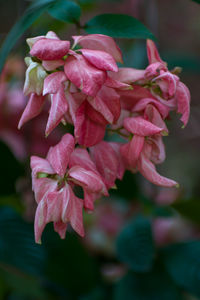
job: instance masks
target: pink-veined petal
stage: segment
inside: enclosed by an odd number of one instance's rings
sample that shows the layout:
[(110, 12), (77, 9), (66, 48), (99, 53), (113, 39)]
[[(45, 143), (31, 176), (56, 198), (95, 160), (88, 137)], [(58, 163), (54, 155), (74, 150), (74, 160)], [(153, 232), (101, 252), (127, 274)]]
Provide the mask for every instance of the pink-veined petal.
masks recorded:
[(97, 172), (97, 171), (96, 167), (94, 163), (91, 159), (87, 150), (82, 148), (75, 148), (73, 152), (70, 157), (69, 164), (69, 168), (70, 168), (77, 165), (88, 170), (95, 172)]
[(161, 133), (163, 130), (163, 128), (160, 128), (156, 126), (150, 122), (139, 116), (138, 117), (134, 117), (126, 118), (124, 121), (124, 125), (125, 129), (134, 134), (142, 136), (149, 136)]
[(123, 63), (121, 50), (119, 48), (116, 44), (113, 38), (110, 37), (105, 35), (99, 34), (89, 34), (91, 35), (81, 36), (73, 36), (73, 37), (75, 44), (75, 45), (80, 44), (83, 48), (95, 50), (101, 50), (106, 52), (113, 56), (113, 57), (115, 60), (115, 61)]
[(64, 89), (65, 88), (61, 85), (57, 93), (51, 95), (51, 106), (48, 119), (46, 128), (45, 133), (47, 137), (53, 129), (60, 123), (64, 115), (67, 111), (68, 109), (68, 105)]
[(82, 216), (83, 200), (76, 197), (73, 192), (70, 186), (68, 185), (62, 189), (63, 204), (62, 215), (62, 220), (64, 223), (69, 222), (74, 230), (81, 236), (83, 237), (84, 235), (83, 218)]
[(68, 41), (63, 41), (55, 39), (51, 39), (45, 38), (46, 39), (41, 39), (39, 40), (35, 43), (34, 44), (30, 52), (31, 55), (36, 57), (42, 60), (56, 60), (60, 59), (65, 56), (68, 52), (70, 47), (70, 42)]
[(121, 109), (120, 101), (120, 97), (117, 92), (113, 89), (105, 86), (103, 86), (96, 96), (96, 97), (89, 100), (88, 100), (92, 107), (100, 113), (101, 113), (103, 117), (107, 120), (107, 122), (111, 124), (116, 122), (118, 119), (120, 115)]
[(97, 192), (103, 192), (104, 190), (104, 184), (99, 174), (98, 176), (97, 173), (83, 168), (79, 166), (74, 166), (69, 170), (69, 174), (71, 178), (73, 178), (77, 184), (85, 188), (87, 188), (88, 191), (96, 193)]
[(53, 147), (50, 148), (48, 153), (47, 155), (47, 159), (50, 163), (53, 168), (57, 174), (58, 174), (62, 177), (65, 175), (67, 166), (69, 162), (70, 156), (74, 149), (75, 143), (74, 144), (74, 139), (72, 135), (67, 133), (67, 134), (64, 135), (59, 143)]
[(118, 167), (117, 178), (121, 180), (123, 177), (125, 171), (125, 167), (121, 154), (120, 150), (121, 146), (121, 143), (113, 142), (109, 142), (109, 144), (113, 149), (114, 150), (118, 160), (118, 165), (119, 163)]
[(119, 71), (116, 73), (109, 73), (110, 76), (114, 79), (124, 83), (129, 84), (139, 81), (139, 80), (143, 80), (145, 75), (145, 70), (141, 70), (132, 68), (119, 68)]
[(63, 221), (57, 221), (59, 222), (54, 222), (54, 229), (59, 235), (61, 239), (65, 239), (66, 232), (67, 228), (67, 224), (62, 222)]
[(155, 63), (158, 62), (162, 63), (166, 65), (166, 63), (161, 59), (156, 46), (154, 42), (152, 40), (148, 39), (147, 40), (147, 54), (149, 62), (149, 64)]
[(98, 69), (92, 65), (81, 55), (76, 54), (75, 56), (69, 56), (67, 59), (64, 67), (65, 73), (68, 79), (84, 93), (90, 96), (94, 97), (100, 89), (106, 80), (106, 72)]
[(79, 49), (79, 50), (86, 59), (93, 65), (97, 68), (102, 70), (109, 71), (117, 72), (118, 71), (118, 67), (113, 57), (108, 53), (104, 51), (97, 50), (83, 49)]
[(132, 89), (132, 86), (126, 83), (124, 83), (111, 77), (107, 76), (106, 83), (105, 81), (105, 86), (116, 89), (128, 90)]
[(176, 94), (177, 104), (177, 112), (182, 114), (181, 120), (185, 126), (187, 125), (190, 113), (190, 93), (187, 87), (181, 82), (179, 82), (179, 84), (177, 88)]
[(58, 67), (63, 66), (65, 62), (63, 61), (65, 60), (60, 59), (59, 60), (55, 60), (51, 61), (45, 60), (42, 61), (42, 66), (48, 71), (52, 71), (58, 68)]
[(47, 207), (45, 200), (45, 199), (41, 201), (40, 202), (36, 210), (34, 225), (35, 239), (36, 243), (41, 243), (41, 236), (44, 229), (47, 223), (46, 224)]
[(160, 128), (164, 128), (162, 129), (167, 133), (168, 133), (168, 129), (158, 110), (157, 109), (157, 108), (150, 104), (149, 103), (146, 107), (144, 114), (145, 119), (149, 120), (152, 123)]
[(81, 104), (81, 105), (76, 112), (76, 118), (74, 126), (75, 126), (75, 136), (79, 144), (88, 147), (92, 146), (96, 144), (102, 140), (105, 134), (105, 126), (107, 125), (104, 125), (97, 123), (90, 119), (87, 115), (87, 101), (86, 101)]
[(55, 72), (47, 76), (44, 81), (43, 94), (44, 95), (49, 94), (53, 94), (57, 93), (60, 88), (62, 83), (67, 80), (65, 73), (61, 71), (57, 71), (59, 72)]
[(131, 141), (128, 143), (121, 146), (121, 153), (125, 159), (125, 160), (128, 164), (128, 167), (133, 169), (136, 168), (137, 164), (139, 158), (144, 145), (144, 137), (138, 136), (139, 135), (134, 135)]
[(37, 156), (31, 156), (31, 168), (34, 175), (35, 176), (37, 176), (37, 173), (41, 172), (43, 173), (50, 174), (54, 174), (55, 172), (55, 171), (50, 164), (48, 160)]
[(160, 186), (167, 187), (171, 187), (178, 186), (178, 183), (175, 181), (162, 176), (159, 174), (158, 174), (154, 165), (144, 154), (141, 154), (139, 161), (137, 166), (140, 173), (148, 180), (154, 184)]
[(18, 129), (20, 129), (23, 125), (23, 124), (40, 114), (41, 111), (44, 104), (45, 98), (46, 97), (39, 95), (41, 96), (35, 95), (37, 94), (32, 93), (29, 99), (27, 106), (26, 106), (24, 111), (21, 117), (18, 125)]
[(161, 103), (157, 100), (152, 98), (143, 98), (135, 104), (132, 110), (132, 112), (140, 112), (144, 110), (147, 106), (149, 104), (151, 104), (155, 106), (164, 119), (168, 116), (169, 112), (169, 108), (165, 106), (165, 105)]
[(102, 141), (100, 143), (94, 146), (90, 149), (92, 157), (96, 165), (97, 169), (101, 175), (105, 183), (107, 188), (113, 187), (118, 174), (118, 170), (119, 164), (118, 158), (114, 150), (111, 145), (108, 142)]

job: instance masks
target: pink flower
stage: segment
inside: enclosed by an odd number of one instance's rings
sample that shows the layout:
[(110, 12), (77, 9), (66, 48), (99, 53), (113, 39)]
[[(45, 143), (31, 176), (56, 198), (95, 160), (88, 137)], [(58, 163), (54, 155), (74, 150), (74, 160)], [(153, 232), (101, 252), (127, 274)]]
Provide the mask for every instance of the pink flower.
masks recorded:
[[(79, 235), (83, 236), (84, 234), (82, 215), (82, 209), (85, 201), (87, 208), (89, 199), (93, 193), (99, 194), (103, 193), (107, 195), (107, 191), (103, 182), (94, 165), (90, 159), (86, 154), (84, 149), (79, 149), (80, 156), (77, 160), (74, 151), (74, 138), (69, 134), (65, 134), (57, 145), (49, 149), (46, 159), (44, 159), (34, 156), (31, 157), (32, 178), (33, 188), (38, 206), (36, 211), (35, 224), (35, 236), (36, 242), (40, 242), (42, 233), (46, 224), (50, 222), (54, 222), (54, 227), (61, 237), (64, 238), (67, 227), (67, 223), (70, 222), (71, 226)], [(80, 199), (74, 194), (73, 189), (75, 186), (79, 186), (83, 188), (84, 194), (84, 199)], [(85, 157), (88, 159), (84, 161)]]

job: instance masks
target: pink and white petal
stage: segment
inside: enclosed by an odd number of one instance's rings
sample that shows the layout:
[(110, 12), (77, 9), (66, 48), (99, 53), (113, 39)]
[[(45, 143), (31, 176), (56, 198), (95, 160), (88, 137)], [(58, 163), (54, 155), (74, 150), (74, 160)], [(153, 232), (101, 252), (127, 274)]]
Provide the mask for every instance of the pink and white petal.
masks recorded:
[(74, 139), (74, 138), (70, 133), (69, 135), (68, 133), (64, 135), (59, 143), (53, 147), (50, 148), (47, 155), (47, 159), (57, 174), (58, 174), (62, 177), (65, 175), (67, 167), (69, 162), (70, 156), (74, 149), (75, 144)]
[(119, 68), (119, 71), (116, 73), (110, 73), (108, 74), (112, 77), (111, 78), (124, 83), (129, 84), (142, 80), (144, 80), (145, 74), (145, 70), (136, 69), (132, 68)]
[(47, 208), (47, 215), (46, 217), (47, 223), (52, 222), (58, 222), (61, 220), (62, 210), (63, 197), (62, 196), (62, 190), (57, 191), (49, 192), (46, 198)]
[(117, 92), (113, 89), (105, 86), (103, 86), (98, 93), (95, 98), (91, 99), (88, 99), (88, 100), (95, 110), (96, 110), (101, 113), (103, 117), (107, 120), (107, 122), (111, 124), (116, 122), (118, 119), (120, 115), (121, 109), (120, 101), (120, 97)]
[(59, 235), (61, 239), (65, 239), (67, 227), (67, 224), (62, 222), (63, 221), (57, 221), (59, 222), (54, 222), (54, 229)]
[(157, 172), (155, 167), (153, 163), (143, 154), (142, 153), (139, 160), (137, 166), (140, 173), (148, 180), (154, 184), (159, 186), (168, 187), (177, 187), (178, 185), (179, 184), (175, 181), (162, 176), (158, 173)]
[(161, 136), (158, 135), (148, 139), (148, 142), (151, 143), (152, 148), (151, 153), (151, 158), (150, 156), (151, 161), (155, 164), (158, 164), (163, 163), (166, 157), (165, 151), (165, 147)]
[(35, 242), (41, 244), (41, 236), (44, 229), (47, 223), (46, 220), (47, 210), (47, 206), (45, 200), (45, 199), (41, 201), (40, 202), (36, 210), (34, 225), (35, 238)]
[(105, 86), (116, 89), (129, 90), (131, 89), (132, 91), (132, 86), (126, 83), (121, 82), (118, 80), (114, 79), (111, 77), (107, 76), (106, 83), (105, 81)]
[(110, 37), (105, 35), (99, 34), (89, 34), (91, 35), (81, 36), (73, 36), (74, 41), (75, 45), (79, 44), (80, 45), (84, 48), (88, 49), (97, 50), (101, 50), (106, 52), (113, 56), (113, 57), (115, 60), (115, 61), (123, 63), (121, 50), (119, 48), (116, 44), (113, 38)]
[(128, 167), (132, 169), (132, 168), (135, 169), (137, 165), (137, 163), (144, 145), (144, 137), (138, 136), (139, 135), (134, 135), (134, 136), (130, 142), (126, 144), (122, 145), (120, 150), (122, 155), (128, 163), (129, 165)]
[(118, 158), (115, 152), (110, 144), (104, 141), (101, 141), (100, 143), (91, 148), (90, 147), (91, 155), (96, 165), (97, 169), (105, 183), (107, 188), (113, 187), (115, 185), (115, 181), (117, 177), (119, 164)]
[(76, 121), (76, 112), (84, 100), (85, 100), (86, 97), (87, 96), (81, 93), (76, 93), (72, 95), (67, 89), (65, 92), (69, 107), (69, 111), (71, 118), (73, 122), (74, 125)]
[(153, 105), (149, 104), (146, 107), (144, 114), (145, 119), (149, 120), (152, 123), (157, 126), (161, 128), (163, 128), (163, 130), (167, 133), (168, 133), (168, 129), (159, 112)]
[(88, 211), (92, 211), (94, 210), (94, 206), (95, 194), (87, 191), (88, 190), (84, 189), (84, 208)]
[(152, 40), (148, 39), (147, 40), (147, 54), (149, 62), (149, 64), (150, 64), (158, 62), (162, 63), (166, 65), (166, 64), (161, 58), (158, 52), (157, 48), (155, 44)]
[(47, 76), (44, 81), (43, 94), (43, 95), (50, 94), (54, 94), (58, 92), (60, 88), (62, 83), (67, 80), (65, 73), (61, 71), (57, 71), (59, 72), (55, 72)]
[(110, 145), (113, 149), (114, 150), (118, 160), (119, 165), (118, 166), (117, 178), (121, 180), (123, 177), (125, 171), (125, 167), (122, 157), (120, 150), (122, 144), (121, 143), (113, 142), (108, 143), (110, 144)]
[(79, 49), (79, 50), (82, 54), (89, 62), (90, 63), (100, 70), (117, 72), (118, 71), (118, 67), (113, 57), (108, 53), (104, 51), (87, 49)]
[(54, 174), (55, 172), (55, 171), (52, 167), (47, 159), (41, 158), (37, 156), (31, 156), (31, 163), (30, 163), (32, 171), (34, 176), (37, 176), (37, 173), (41, 172), (43, 173), (50, 174)]
[(42, 66), (48, 71), (52, 71), (56, 69), (61, 66), (63, 66), (65, 62), (63, 61), (65, 60), (60, 59), (58, 60), (52, 60), (54, 61), (44, 60), (42, 62)]
[(74, 230), (81, 236), (83, 237), (84, 235), (83, 218), (82, 214), (83, 204), (83, 200), (76, 197), (73, 192), (70, 186), (68, 185), (63, 188), (62, 196), (63, 194), (63, 207), (62, 220), (64, 223), (69, 222)]
[(134, 117), (126, 118), (124, 121), (124, 128), (130, 132), (137, 135), (144, 136), (149, 136), (161, 133), (163, 130), (163, 128), (158, 127), (150, 122), (139, 116), (138, 117)]
[(98, 176), (97, 173), (86, 169), (79, 166), (73, 166), (69, 171), (69, 175), (76, 183), (78, 185), (82, 186), (83, 188), (87, 188), (88, 191), (96, 193), (97, 192), (103, 192), (104, 188), (104, 184), (99, 174)]
[(49, 38), (39, 39), (36, 43), (35, 42), (30, 52), (31, 56), (35, 56), (40, 59), (43, 60), (56, 60), (60, 59), (65, 56), (68, 52), (70, 47), (70, 42), (68, 41), (63, 41), (55, 39)]
[(149, 104), (154, 105), (157, 109), (164, 119), (169, 115), (169, 108), (165, 106), (165, 105), (161, 103), (157, 100), (153, 98), (143, 98), (135, 104), (132, 109), (132, 112), (140, 112), (144, 110), (147, 106)]
[(18, 129), (20, 129), (23, 125), (23, 124), (40, 114), (41, 111), (44, 104), (45, 98), (44, 96), (38, 96), (37, 94), (33, 93), (32, 93), (29, 99), (28, 104), (27, 104), (23, 113), (21, 117), (18, 125)]
[(61, 85), (57, 93), (51, 95), (51, 106), (48, 119), (46, 128), (45, 133), (46, 136), (48, 136), (53, 129), (60, 123), (68, 109), (68, 105), (64, 89), (63, 85), (62, 87)]
[(48, 31), (46, 35), (46, 38), (51, 39), (53, 39), (60, 40), (60, 39), (55, 32), (51, 31)]
[(57, 190), (57, 181), (49, 178), (38, 178), (33, 176), (32, 179), (32, 188), (34, 192), (36, 202), (38, 203), (44, 199), (49, 194), (47, 193), (53, 192)]
[(188, 122), (190, 113), (190, 94), (189, 90), (186, 85), (185, 85), (181, 82), (179, 82), (179, 84), (177, 88), (176, 94), (177, 106), (177, 112), (182, 114), (181, 121), (183, 122), (184, 126), (186, 126)]
[(105, 83), (106, 79), (106, 72), (98, 69), (92, 65), (81, 55), (76, 54), (75, 56), (69, 56), (66, 61), (64, 68), (65, 73), (68, 79), (84, 93), (90, 96), (94, 97), (100, 89), (103, 84)]
[(73, 152), (70, 157), (69, 164), (69, 168), (70, 168), (77, 165), (91, 171), (96, 172), (98, 172), (97, 171), (96, 167), (94, 163), (91, 159), (89, 154), (87, 150), (82, 148), (75, 148)]
[(86, 109), (87, 109), (86, 105), (86, 101), (82, 103), (82, 104), (78, 109), (76, 113), (76, 119), (74, 124), (75, 128), (75, 136), (79, 144), (84, 146), (86, 147), (90, 147), (96, 144), (101, 141), (104, 137), (105, 133), (105, 125), (99, 124), (91, 120), (86, 114)]

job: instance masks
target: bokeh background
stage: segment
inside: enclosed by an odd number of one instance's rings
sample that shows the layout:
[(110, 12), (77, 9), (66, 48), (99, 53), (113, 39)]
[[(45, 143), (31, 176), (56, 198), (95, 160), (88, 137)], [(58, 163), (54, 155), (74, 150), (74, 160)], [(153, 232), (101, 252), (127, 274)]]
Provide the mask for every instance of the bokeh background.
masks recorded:
[[(85, 216), (86, 237), (82, 239), (70, 232), (64, 241), (60, 240), (49, 225), (45, 231), (42, 246), (34, 244), (33, 226), (34, 214), (36, 207), (31, 187), (29, 160), (31, 154), (45, 156), (49, 146), (57, 143), (65, 129), (60, 127), (46, 140), (43, 133), (47, 117), (48, 106), (42, 115), (25, 126), (21, 131), (17, 131), (17, 124), (27, 100), (22, 94), (25, 69), (24, 58), (28, 51), (28, 47), (25, 42), (25, 38), (43, 34), (50, 30), (56, 31), (61, 38), (69, 39), (72, 34), (76, 34), (76, 27), (51, 18), (46, 14), (37, 20), (18, 41), (7, 60), (0, 82), (0, 241), (0, 299), (18, 300), (31, 299), (78, 299), (82, 300), (125, 299), (160, 299), (200, 299), (200, 262), (197, 258), (189, 257), (185, 249), (179, 248), (174, 256), (160, 254), (159, 250), (175, 242), (177, 247), (184, 246), (179, 242), (199, 241), (200, 231), (200, 103), (199, 97), (200, 77), (200, 5), (190, 0), (95, 0), (78, 0), (83, 10), (81, 20), (82, 24), (99, 13), (119, 13), (128, 14), (137, 18), (151, 30), (157, 38), (157, 43), (162, 59), (168, 62), (169, 70), (177, 66), (182, 67), (181, 79), (191, 90), (191, 116), (187, 127), (183, 130), (177, 115), (168, 123), (170, 135), (164, 139), (167, 157), (165, 163), (159, 167), (160, 173), (179, 182), (180, 190), (155, 187), (137, 174), (126, 173), (122, 183), (117, 182), (118, 190), (111, 193), (109, 199), (103, 199), (97, 202), (94, 214)], [(134, 232), (137, 237), (137, 227), (144, 216), (151, 216), (151, 230), (156, 250), (156, 266), (145, 273), (138, 271), (130, 274), (126, 259), (124, 264), (123, 254), (118, 255), (120, 244), (132, 243), (132, 249), (136, 256), (139, 250), (131, 237), (120, 240), (119, 234), (124, 226), (134, 217)], [(0, 45), (16, 21), (20, 18), (31, 1), (20, 0), (0, 0)], [(144, 40), (130, 39), (116, 39), (123, 52), (124, 66), (143, 68), (147, 66), (146, 46)], [(147, 254), (154, 250), (144, 241), (144, 251), (142, 260), (149, 259)], [(188, 283), (186, 274), (191, 261), (195, 264)], [(193, 252), (200, 258), (200, 248), (199, 243)], [(164, 255), (169, 264), (160, 262)], [(135, 217), (139, 212), (143, 216)]]

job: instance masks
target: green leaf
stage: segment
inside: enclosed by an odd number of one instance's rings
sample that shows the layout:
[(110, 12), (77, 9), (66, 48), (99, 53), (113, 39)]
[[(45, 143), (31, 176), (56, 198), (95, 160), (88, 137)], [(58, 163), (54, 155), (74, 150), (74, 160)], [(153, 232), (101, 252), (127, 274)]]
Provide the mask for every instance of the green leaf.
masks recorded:
[(200, 297), (200, 241), (194, 241), (190, 242), (182, 243), (172, 245), (162, 250), (163, 258), (164, 262), (168, 272), (176, 284), (187, 291), (193, 293), (198, 297)]
[(34, 22), (37, 18), (39, 18), (42, 13), (47, 10), (51, 3), (52, 5), (53, 0), (45, 0), (41, 1), (36, 1), (26, 10), (24, 14), (16, 23), (8, 34), (0, 49), (0, 72), (1, 72), (5, 61), (8, 55), (16, 43), (17, 41), (22, 35)]
[(178, 289), (169, 277), (165, 270), (159, 266), (160, 267), (155, 267), (152, 271), (148, 273), (138, 274), (132, 272), (128, 272), (128, 274), (124, 277), (116, 284), (114, 292), (114, 300), (123, 300), (121, 299), (130, 300), (172, 300), (181, 300), (182, 298), (180, 293)]
[(45, 252), (44, 247), (37, 245), (34, 240), (33, 228), (32, 224), (28, 224), (19, 217), (14, 211), (9, 208), (1, 208), (0, 211), (0, 262), (19, 269), (28, 273), (37, 275), (42, 273), (44, 268), (44, 264)]
[(117, 38), (132, 38), (155, 39), (154, 35), (139, 21), (133, 17), (128, 15), (118, 14), (100, 14), (102, 15), (98, 15), (87, 22), (85, 26), (85, 30), (90, 34), (94, 34), (95, 33), (108, 35)]
[(47, 250), (48, 254), (48, 263), (46, 266), (46, 274), (49, 279), (63, 288), (67, 289), (67, 291), (72, 293), (75, 296), (81, 295), (87, 293), (96, 287), (100, 280), (95, 260), (92, 258), (83, 246), (80, 240), (73, 234), (67, 232), (65, 240), (61, 240), (57, 233), (54, 232), (52, 228), (52, 224), (48, 224), (43, 234), (42, 242)]
[(124, 228), (117, 239), (116, 246), (117, 254), (120, 260), (128, 265), (131, 270), (138, 272), (144, 272), (149, 271), (152, 267), (155, 254), (150, 221), (142, 216), (138, 216), (129, 224)]
[(172, 204), (171, 206), (177, 211), (184, 217), (197, 224), (200, 224), (200, 199), (192, 199), (190, 200), (178, 201)]
[(200, 0), (192, 0), (192, 1), (197, 3), (200, 4)]
[(57, 19), (65, 22), (76, 23), (79, 19), (81, 14), (81, 10), (79, 5), (74, 2), (65, 0), (57, 0), (48, 10), (49, 14), (53, 17)]

